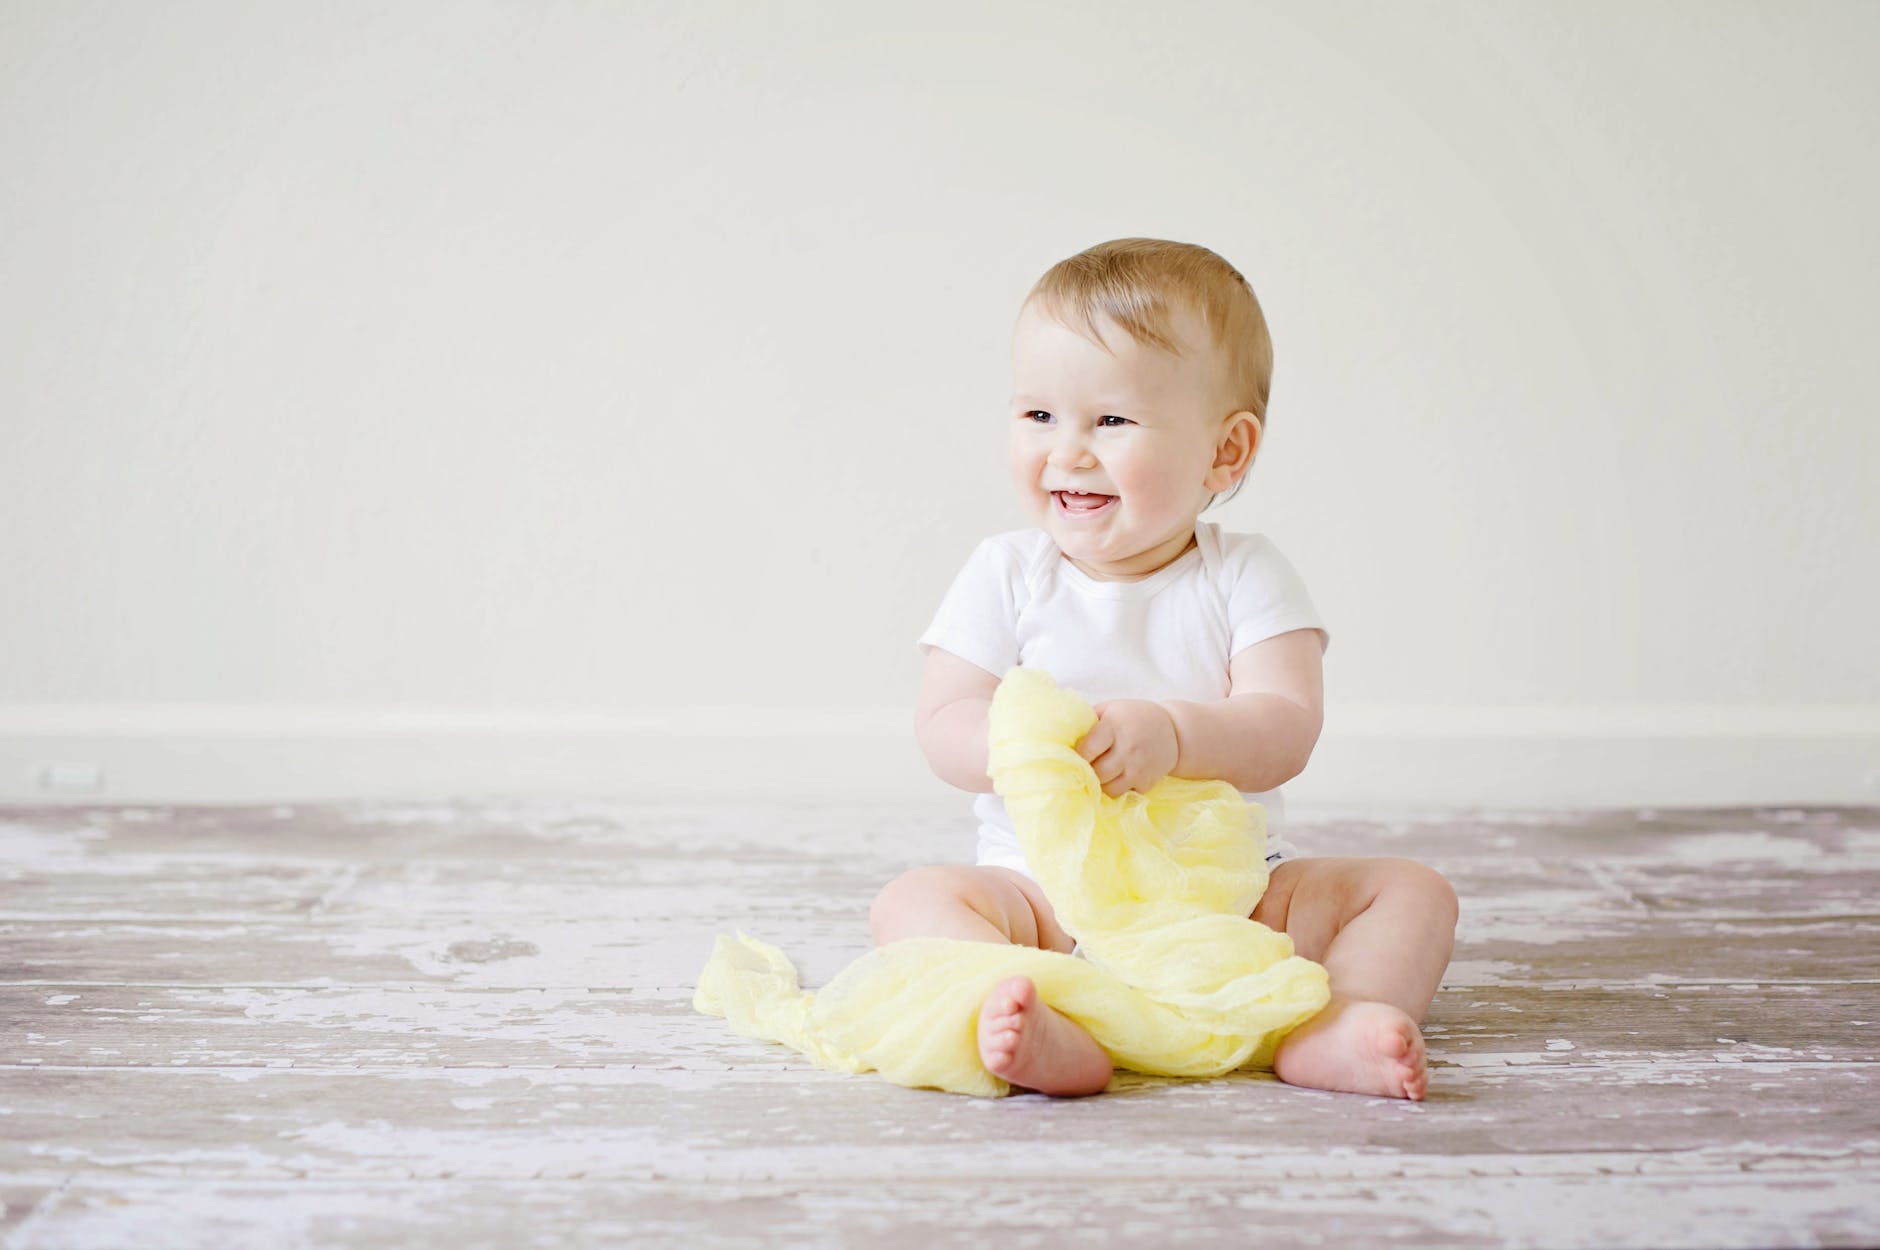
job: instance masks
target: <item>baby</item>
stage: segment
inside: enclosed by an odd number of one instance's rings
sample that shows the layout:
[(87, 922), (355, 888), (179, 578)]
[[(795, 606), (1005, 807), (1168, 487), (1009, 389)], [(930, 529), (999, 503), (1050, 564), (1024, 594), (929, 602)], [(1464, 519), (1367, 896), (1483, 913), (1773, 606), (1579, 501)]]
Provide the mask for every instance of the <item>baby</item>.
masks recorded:
[[(1096, 245), (1051, 267), (1028, 293), (1015, 326), (1007, 465), (1023, 505), (1041, 527), (998, 534), (979, 543), (920, 641), (926, 660), (916, 716), (916, 739), (938, 777), (973, 793), (980, 826), (975, 866), (920, 866), (892, 880), (873, 901), (869, 920), (875, 944), (924, 935), (1023, 944), (1070, 954), (1075, 947), (1030, 871), (988, 774), (988, 707), (1003, 672), (1017, 664), (1040, 668), (1090, 700), (1099, 720), (1076, 745), (1109, 796), (1148, 790), (1164, 776), (1225, 780), (1267, 810), (1269, 883), (1250, 918), (1291, 936), (1296, 953), (1326, 966), (1332, 996), (1327, 1008), (1284, 1037), (1273, 1064), (1281, 1081), (1316, 1088), (1421, 1100), (1429, 1079), (1420, 1027), (1452, 952), (1458, 900), (1447, 879), (1419, 862), (1393, 858), (1304, 857), (1283, 837), (1281, 785), (1302, 772), (1322, 727), (1322, 658), (1330, 639), (1296, 571), (1264, 535), (1227, 533), (1198, 515), (1245, 480), (1263, 436), (1272, 365), (1271, 339), (1258, 300), (1242, 275), (1214, 252), (1195, 245), (1135, 237)], [(1111, 1079), (1112, 1061), (1084, 1028), (1039, 1000), (1032, 980), (1018, 975), (998, 983), (979, 1009), (977, 1040), (982, 1063), (1014, 1086), (1059, 1096), (1096, 1093)]]

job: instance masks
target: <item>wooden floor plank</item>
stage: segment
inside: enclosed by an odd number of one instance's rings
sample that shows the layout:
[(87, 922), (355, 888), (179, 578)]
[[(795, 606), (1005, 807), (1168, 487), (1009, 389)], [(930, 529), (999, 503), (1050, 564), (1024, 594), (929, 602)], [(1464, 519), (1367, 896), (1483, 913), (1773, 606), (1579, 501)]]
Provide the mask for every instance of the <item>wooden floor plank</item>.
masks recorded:
[[(703, 870), (695, 857), (614, 849), (541, 859), (519, 855), (495, 860), (424, 854), (394, 862), (307, 857), (258, 841), (247, 850), (97, 851), (65, 859), (51, 855), (8, 861), (0, 919), (254, 920), (387, 915), (422, 907), (426, 915), (498, 917), (507, 915), (618, 918), (626, 906), (633, 916), (666, 921), (791, 917), (803, 908), (864, 915), (874, 894), (918, 860), (859, 851), (833, 856), (795, 848), (725, 856)], [(1590, 867), (1504, 854), (1444, 858), (1439, 863), (1474, 908), (1492, 912), (1646, 914), (1648, 906)]]
[(1870, 1245), (1871, 1199), (1859, 1172), (1806, 1166), (1754, 1175), (1682, 1175), (1675, 1186), (1649, 1175), (1477, 1177), (1466, 1184), (1366, 1179), (1297, 1184), (1253, 1176), (1198, 1182), (1177, 1178), (1125, 1179), (1091, 1185), (1076, 1176), (942, 1183), (906, 1179), (861, 1184), (796, 1180), (720, 1183), (589, 1181), (323, 1181), (269, 1182), (88, 1178), (75, 1183), (19, 1250), (78, 1250), (115, 1244), (129, 1227), (147, 1250), (225, 1250), (234, 1244), (294, 1247), (447, 1245), (457, 1250), (579, 1245), (680, 1246), (702, 1250), (757, 1246), (984, 1250), (988, 1245), (1074, 1245), (1092, 1250), (1133, 1250), (1146, 1244), (1192, 1247), (1418, 1245), (1548, 1250), (1585, 1246), (1611, 1250), (1717, 1250)]
[(415, 1068), (313, 1071), (248, 1068), (0, 1068), (0, 1093), (11, 1135), (0, 1143), (0, 1174), (192, 1176), (208, 1179), (527, 1177), (689, 1181), (1049, 1178), (1072, 1162), (1086, 1180), (1256, 1175), (1305, 1181), (1473, 1176), (1744, 1173), (1775, 1159), (1833, 1161), (1880, 1176), (1880, 1148), (1870, 1112), (1880, 1094), (1880, 1066), (1662, 1059), (1551, 1065), (1499, 1064), (1484, 1060), (1440, 1072), (1423, 1104), (1293, 1088), (1259, 1073), (1183, 1083), (1125, 1074), (1100, 1098), (979, 1100), (798, 1066), (709, 1072), (652, 1068)]
[[(824, 983), (869, 948), (864, 912), (834, 903), (751, 917), (634, 923), (617, 917), (575, 920), (541, 913), (488, 918), (397, 912), (296, 922), (15, 920), (0, 922), (0, 984), (109, 984), (279, 986), (453, 985), (468, 988), (679, 990), (693, 986), (718, 934), (741, 930), (782, 948), (810, 988)], [(1880, 918), (1652, 918), (1614, 913), (1580, 929), (1536, 912), (1484, 913), (1465, 902), (1446, 985), (1880, 982)]]
[[(163, 1065), (351, 1067), (632, 1064), (716, 1069), (748, 1063), (766, 1053), (694, 1009), (688, 992), (374, 986), (311, 988), (211, 986), (41, 986), (0, 986), (0, 1012), (23, 1036), (13, 1061), (70, 1067)], [(1735, 984), (1452, 987), (1439, 992), (1424, 1029), (1435, 1065), (1482, 1053), (1528, 1055), (1532, 1062), (1584, 1062), (1591, 1058), (1701, 1057), (1731, 1062), (1743, 1059), (1880, 1062), (1880, 985), (1741, 983)], [(777, 1059), (794, 1052), (773, 1046)]]
[[(93, 854), (231, 853), (391, 863), (425, 860), (609, 861), (648, 855), (694, 861), (874, 855), (898, 864), (970, 861), (973, 839), (969, 795), (892, 804), (753, 804), (734, 800), (686, 804), (472, 800), (414, 803), (0, 808), (0, 862), (15, 863), (57, 849), (69, 861), (74, 843)], [(1529, 856), (1564, 865), (1583, 861), (1826, 866), (1836, 860), (1870, 868), (1880, 844), (1880, 808), (1814, 807), (1762, 809), (1634, 809), (1515, 812), (1293, 813), (1287, 835), (1307, 854), (1459, 859)]]

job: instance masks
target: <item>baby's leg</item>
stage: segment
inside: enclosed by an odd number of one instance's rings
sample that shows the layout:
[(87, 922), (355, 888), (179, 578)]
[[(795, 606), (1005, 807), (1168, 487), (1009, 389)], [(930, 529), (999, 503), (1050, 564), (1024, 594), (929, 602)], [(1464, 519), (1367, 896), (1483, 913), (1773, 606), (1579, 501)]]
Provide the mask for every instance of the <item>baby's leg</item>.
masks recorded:
[(1332, 997), (1326, 1009), (1287, 1035), (1275, 1055), (1275, 1070), (1282, 1080), (1309, 1087), (1421, 1099), (1427, 1090), (1427, 1067), (1420, 1025), (1453, 952), (1458, 900), (1448, 881), (1429, 867), (1403, 858), (1324, 858), (1289, 860), (1276, 867), (1251, 918), (1292, 936), (1296, 953), (1326, 966)]
[(1025, 945), (1068, 953), (1075, 943), (1057, 924), (1052, 908), (1035, 882), (1011, 869), (989, 866), (934, 865), (912, 869), (889, 882), (877, 895), (870, 908), (870, 930), (876, 946), (907, 937), (930, 936)]
[[(877, 946), (909, 937), (929, 936), (1026, 945), (1068, 954), (1075, 942), (1061, 929), (1041, 888), (1023, 874), (1000, 867), (931, 866), (913, 869), (890, 882), (877, 896), (870, 909), (871, 933)], [(1107, 1085), (1113, 1069), (1108, 1056), (1084, 1028), (1037, 999), (1036, 987), (1028, 977), (1014, 976), (1001, 981), (981, 1005), (978, 1027), (979, 1054), (987, 1069), (1016, 1086), (1059, 1096), (1095, 1093)]]

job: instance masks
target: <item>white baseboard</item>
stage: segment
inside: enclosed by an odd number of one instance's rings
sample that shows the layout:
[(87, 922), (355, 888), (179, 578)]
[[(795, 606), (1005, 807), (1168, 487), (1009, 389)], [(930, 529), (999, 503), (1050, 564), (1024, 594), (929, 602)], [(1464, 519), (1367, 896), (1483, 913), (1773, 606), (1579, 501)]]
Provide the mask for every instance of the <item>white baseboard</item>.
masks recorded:
[[(788, 712), (710, 707), (654, 714), (524, 714), (160, 706), (0, 706), (0, 803), (244, 803), (497, 796), (812, 801), (838, 795), (874, 801), (965, 796), (932, 777), (914, 741), (911, 711)], [(1880, 804), (1880, 707), (1747, 707), (1333, 709), (1307, 772), (1285, 786), (1289, 809), (1378, 805), (1443, 808)]]

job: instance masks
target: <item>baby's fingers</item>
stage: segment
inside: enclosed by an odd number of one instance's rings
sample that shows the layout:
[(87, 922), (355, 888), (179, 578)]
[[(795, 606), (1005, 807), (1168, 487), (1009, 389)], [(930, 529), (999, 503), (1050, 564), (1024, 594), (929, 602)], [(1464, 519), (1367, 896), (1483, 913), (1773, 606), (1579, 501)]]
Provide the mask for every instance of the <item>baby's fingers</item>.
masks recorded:
[(1114, 742), (1114, 733), (1106, 723), (1098, 722), (1077, 745), (1076, 749), (1080, 755), (1088, 761), (1095, 762)]
[(1118, 798), (1134, 787), (1129, 771), (1119, 759), (1116, 752), (1112, 751), (1094, 762), (1093, 768), (1104, 794), (1112, 798)]

